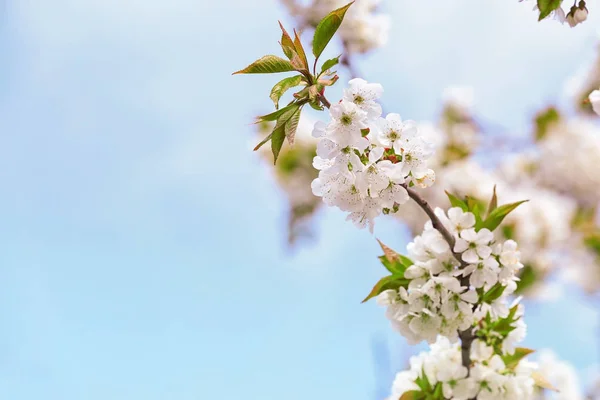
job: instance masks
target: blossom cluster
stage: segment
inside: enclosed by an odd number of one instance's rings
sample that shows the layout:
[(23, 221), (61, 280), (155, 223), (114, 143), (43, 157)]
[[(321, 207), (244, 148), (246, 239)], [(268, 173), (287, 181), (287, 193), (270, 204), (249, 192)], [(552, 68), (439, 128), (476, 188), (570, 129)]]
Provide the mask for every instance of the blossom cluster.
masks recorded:
[(537, 368), (537, 364), (521, 359), (516, 366), (508, 365), (500, 355), (496, 353), (492, 347), (479, 340), (474, 341), (471, 350), (471, 358), (473, 364), (469, 371), (461, 363), (461, 354), (460, 345), (451, 343), (447, 338), (440, 336), (431, 346), (429, 352), (424, 352), (410, 358), (410, 369), (397, 374), (392, 389), (392, 393), (388, 400), (400, 398), (406, 392), (415, 391), (427, 394), (442, 393), (444, 399), (465, 400), (475, 398), (482, 400), (530, 400), (534, 398), (535, 384), (532, 374)]
[(424, 340), (433, 343), (439, 334), (457, 342), (460, 332), (468, 329), (488, 314), (494, 319), (505, 318), (509, 315), (507, 296), (515, 291), (518, 271), (523, 267), (516, 242), (510, 239), (502, 243), (496, 241), (492, 232), (486, 228), (475, 230), (476, 219), (473, 213), (464, 211), (458, 207), (452, 207), (446, 215), (440, 208), (435, 210), (436, 215), (454, 237), (455, 245), (451, 248), (440, 232), (433, 228), (431, 221), (426, 223), (423, 233), (415, 238), (407, 247), (409, 257), (414, 263), (404, 271), (404, 277), (410, 282), (405, 286), (384, 291), (377, 298), (379, 304), (387, 307), (386, 316), (391, 320), (393, 327), (414, 344)]
[(383, 119), (381, 106), (377, 101), (384, 90), (380, 84), (368, 83), (361, 79), (352, 79), (344, 92), (343, 99), (337, 104), (332, 105), (330, 109), (331, 121), (326, 124), (322, 122), (315, 124), (313, 135), (318, 138), (317, 153), (313, 163), (314, 167), (319, 170), (319, 177), (312, 182), (313, 193), (323, 198), (325, 203), (350, 213), (347, 217), (360, 227), (368, 226), (373, 229), (374, 219), (382, 213), (389, 213), (397, 211), (399, 205), (405, 203), (409, 198), (406, 185), (415, 185), (426, 188), (435, 182), (435, 174), (427, 165), (427, 160), (432, 154), (432, 146), (420, 135), (416, 124), (412, 121), (403, 121), (398, 114), (389, 114)]
[[(337, 33), (342, 41), (348, 53), (364, 53), (382, 46), (387, 42), (390, 25), (389, 16), (376, 12), (381, 0), (357, 0), (345, 15), (344, 20)], [(300, 21), (302, 25), (316, 26), (322, 18), (332, 11), (347, 4), (347, 0), (313, 0), (307, 5), (300, 4), (299, 0), (282, 0), (288, 11)]]

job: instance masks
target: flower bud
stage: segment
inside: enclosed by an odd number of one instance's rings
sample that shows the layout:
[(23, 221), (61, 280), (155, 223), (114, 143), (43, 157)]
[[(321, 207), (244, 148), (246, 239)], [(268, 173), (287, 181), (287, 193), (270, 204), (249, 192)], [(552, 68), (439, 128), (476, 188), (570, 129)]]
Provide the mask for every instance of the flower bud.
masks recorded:
[(574, 14), (574, 17), (577, 22), (577, 23), (581, 23), (585, 21), (587, 19), (588, 15), (588, 11), (585, 4), (585, 1), (580, 1), (579, 5), (577, 9)]

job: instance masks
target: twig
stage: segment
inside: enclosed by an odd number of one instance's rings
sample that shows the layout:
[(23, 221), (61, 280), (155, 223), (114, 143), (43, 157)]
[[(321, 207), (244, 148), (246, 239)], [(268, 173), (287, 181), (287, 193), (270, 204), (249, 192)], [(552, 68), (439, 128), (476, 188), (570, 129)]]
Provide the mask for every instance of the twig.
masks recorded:
[(329, 109), (331, 107), (331, 103), (328, 101), (324, 95), (324, 94), (319, 93), (318, 96), (318, 97), (320, 101), (325, 107)]
[[(455, 239), (453, 235), (448, 231), (426, 200), (420, 196), (417, 192), (406, 184), (401, 184), (407, 191), (409, 196), (427, 214), (431, 221), (434, 228), (439, 231), (449, 245), (454, 257), (459, 261), (462, 268), (465, 268), (468, 264), (464, 261), (462, 259), (460, 255), (454, 251)], [(469, 372), (471, 363), (470, 353), (472, 343), (475, 337), (473, 333), (473, 329), (471, 328), (459, 333), (459, 336), (461, 340), (461, 351), (462, 365), (466, 367)], [(469, 278), (466, 276), (462, 276), (460, 282), (462, 287), (463, 286), (469, 287)]]

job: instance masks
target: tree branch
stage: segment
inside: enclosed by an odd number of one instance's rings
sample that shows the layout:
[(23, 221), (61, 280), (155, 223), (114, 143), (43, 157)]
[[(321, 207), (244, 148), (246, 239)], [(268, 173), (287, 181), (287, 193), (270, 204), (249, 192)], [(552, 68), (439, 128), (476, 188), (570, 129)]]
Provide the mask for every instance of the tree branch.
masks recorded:
[(331, 103), (328, 101), (324, 95), (324, 94), (319, 93), (318, 96), (318, 97), (320, 101), (325, 107), (329, 109), (331, 107)]
[[(417, 192), (406, 184), (401, 184), (407, 191), (409, 196), (427, 214), (431, 221), (434, 228), (439, 231), (449, 245), (454, 257), (459, 261), (462, 268), (465, 268), (468, 264), (464, 261), (462, 259), (460, 255), (454, 251), (455, 239), (453, 235), (448, 231), (426, 200), (420, 196)], [(471, 346), (474, 339), (473, 328), (470, 328), (459, 333), (459, 336), (461, 340), (461, 351), (462, 365), (470, 371), (471, 360), (470, 356)], [(461, 286), (470, 287), (468, 276), (462, 276), (460, 280)]]

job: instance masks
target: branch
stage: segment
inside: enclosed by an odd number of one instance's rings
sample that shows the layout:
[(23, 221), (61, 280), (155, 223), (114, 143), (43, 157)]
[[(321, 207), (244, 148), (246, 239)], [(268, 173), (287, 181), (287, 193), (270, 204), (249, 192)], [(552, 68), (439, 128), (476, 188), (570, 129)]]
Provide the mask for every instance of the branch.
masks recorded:
[(325, 107), (329, 109), (331, 107), (331, 103), (328, 101), (324, 95), (324, 94), (319, 93), (318, 96), (318, 97), (320, 101)]
[[(417, 203), (429, 217), (434, 228), (439, 231), (449, 245), (454, 257), (459, 261), (462, 268), (465, 268), (468, 264), (464, 261), (462, 259), (460, 255), (454, 251), (455, 239), (453, 235), (448, 231), (426, 200), (420, 196), (417, 192), (406, 184), (401, 185), (407, 190), (409, 197)], [(471, 346), (474, 339), (473, 329), (471, 328), (459, 333), (459, 336), (461, 340), (461, 351), (462, 365), (470, 370), (471, 361), (470, 356)], [(461, 286), (469, 287), (469, 278), (466, 276), (462, 276), (460, 280)]]

